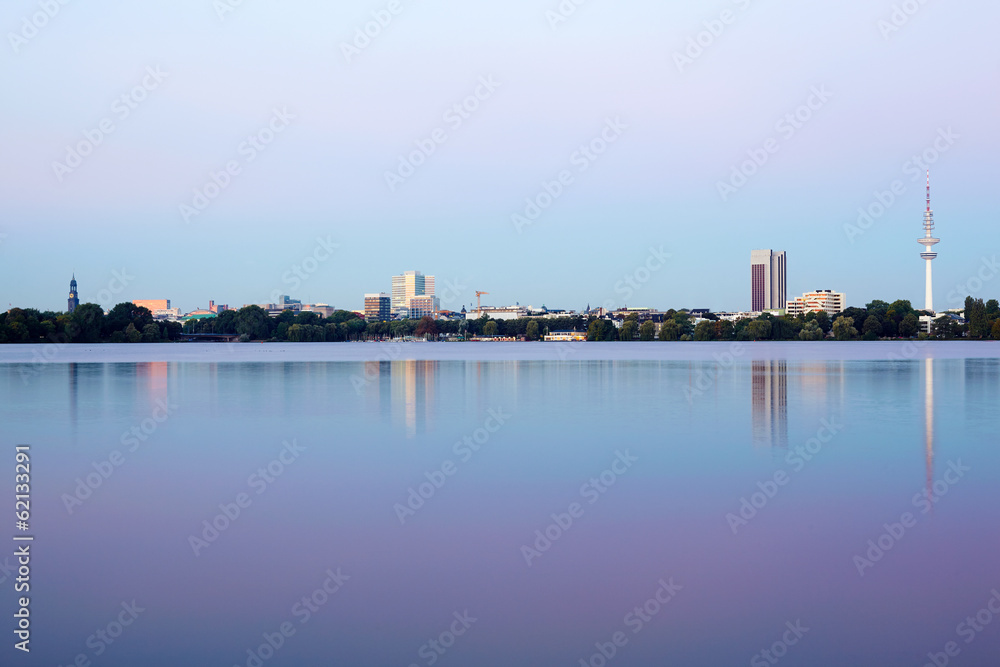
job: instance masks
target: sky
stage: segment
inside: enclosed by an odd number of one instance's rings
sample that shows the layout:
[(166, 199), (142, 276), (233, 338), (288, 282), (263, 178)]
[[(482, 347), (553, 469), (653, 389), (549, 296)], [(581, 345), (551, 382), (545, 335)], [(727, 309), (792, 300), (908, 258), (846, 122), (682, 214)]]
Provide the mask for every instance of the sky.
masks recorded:
[(745, 310), (750, 308), (750, 250), (760, 247), (787, 251), (789, 298), (818, 288), (845, 292), (849, 305), (904, 298), (923, 306), (924, 262), (920, 260), (925, 166), (931, 169), (939, 257), (934, 261), (936, 309), (960, 306), (964, 296), (999, 297), (996, 174), (1000, 57), (994, 29), (1000, 22), (1000, 4), (979, 0), (960, 3), (872, 0), (831, 3), (724, 0), (693, 3), (658, 0), (509, 0), (499, 3), (422, 0), (323, 2), (316, 0), (176, 0), (154, 3), (7, 0), (0, 7), (0, 120), (0, 305), (64, 310), (71, 274), (78, 279), (81, 299), (106, 306), (134, 299), (169, 299), (184, 312), (215, 302), (232, 306), (273, 301), (277, 294), (359, 310), (365, 293), (391, 290), (391, 276), (414, 269), (436, 277), (443, 308), (474, 304), (476, 290), (489, 292), (482, 303), (574, 309), (599, 305)]

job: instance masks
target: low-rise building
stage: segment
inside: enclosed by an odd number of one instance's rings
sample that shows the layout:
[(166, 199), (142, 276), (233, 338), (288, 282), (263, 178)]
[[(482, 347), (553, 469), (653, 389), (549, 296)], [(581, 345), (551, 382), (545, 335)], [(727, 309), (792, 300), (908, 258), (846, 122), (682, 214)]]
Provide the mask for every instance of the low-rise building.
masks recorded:
[(321, 304), (311, 304), (303, 305), (300, 312), (312, 312), (316, 313), (323, 318), (328, 318), (335, 312), (335, 308), (327, 304), (319, 303)]
[(544, 341), (549, 342), (561, 342), (584, 341), (588, 340), (585, 332), (571, 331), (555, 331), (548, 334), (543, 337)]
[(793, 316), (813, 312), (825, 311), (830, 316), (838, 314), (846, 308), (846, 297), (844, 293), (836, 293), (831, 290), (818, 290), (805, 293), (801, 296), (787, 302), (786, 313)]
[(498, 307), (482, 306), (481, 308), (473, 309), (466, 314), (466, 319), (477, 319), (485, 315), (495, 320), (510, 320), (523, 318), (529, 316), (528, 308), (515, 305), (516, 306)]

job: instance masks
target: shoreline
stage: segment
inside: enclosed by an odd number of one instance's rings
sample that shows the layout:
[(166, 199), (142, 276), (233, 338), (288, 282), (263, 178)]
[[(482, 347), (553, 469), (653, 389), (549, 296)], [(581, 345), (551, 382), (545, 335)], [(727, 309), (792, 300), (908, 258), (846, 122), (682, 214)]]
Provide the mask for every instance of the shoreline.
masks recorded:
[(0, 344), (0, 364), (192, 362), (223, 363), (426, 361), (474, 361), (493, 362), (516, 361), (708, 361), (722, 364), (761, 360), (816, 361), (899, 361), (925, 359), (1000, 359), (1000, 341), (773, 341), (749, 342), (720, 341), (714, 342), (514, 342), (502, 344), (457, 344), (416, 342), (266, 343), (241, 343), (49, 344)]

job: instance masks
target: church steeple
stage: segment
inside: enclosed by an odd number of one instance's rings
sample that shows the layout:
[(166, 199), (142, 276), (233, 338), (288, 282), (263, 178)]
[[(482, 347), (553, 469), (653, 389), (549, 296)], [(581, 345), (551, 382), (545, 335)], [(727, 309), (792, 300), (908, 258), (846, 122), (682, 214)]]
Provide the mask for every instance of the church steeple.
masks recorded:
[(79, 304), (77, 282), (75, 279), (75, 273), (74, 271), (70, 284), (70, 288), (68, 302), (68, 312), (72, 313)]

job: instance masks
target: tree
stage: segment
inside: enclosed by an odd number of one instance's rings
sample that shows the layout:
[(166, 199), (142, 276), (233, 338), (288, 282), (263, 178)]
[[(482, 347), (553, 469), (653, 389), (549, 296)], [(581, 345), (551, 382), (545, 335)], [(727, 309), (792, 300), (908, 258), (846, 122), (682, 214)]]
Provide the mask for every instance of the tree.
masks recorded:
[(498, 327), (496, 321), (490, 321), (486, 322), (483, 328), (483, 334), (488, 337), (492, 337), (496, 336)]
[[(435, 338), (438, 334), (438, 327), (436, 322), (431, 316), (423, 316), (417, 325), (415, 332), (418, 337)], [(496, 328), (494, 323), (494, 333)]]
[(220, 312), (215, 319), (215, 329), (216, 333), (225, 334), (235, 334), (236, 330), (237, 310), (225, 310)]
[(832, 327), (832, 321), (829, 314), (825, 311), (822, 310), (815, 313), (815, 321), (822, 331), (823, 331), (824, 335), (830, 332)]
[(770, 336), (772, 327), (770, 319), (757, 319), (750, 322), (747, 326), (748, 333), (751, 339), (755, 341), (768, 338)]
[(695, 326), (693, 337), (695, 341), (710, 341), (714, 339), (715, 329), (715, 321), (704, 320)]
[(142, 342), (147, 343), (152, 343), (157, 342), (161, 339), (160, 328), (155, 323), (151, 323), (144, 326), (141, 338)]
[[(318, 313), (310, 311), (303, 311), (294, 316), (294, 322), (303, 325), (315, 325), (319, 323), (321, 319), (320, 315)], [(284, 315), (283, 311), (282, 315)]]
[(99, 342), (104, 317), (103, 310), (98, 304), (86, 303), (77, 307), (71, 315), (71, 321), (76, 335), (71, 335), (72, 342), (83, 343), (94, 343)]
[(825, 334), (815, 320), (812, 320), (807, 322), (799, 333), (800, 340), (807, 341), (815, 341), (825, 339)]
[(640, 341), (653, 341), (655, 337), (655, 325), (652, 320), (648, 320), (643, 322), (639, 329), (639, 337)]
[(724, 341), (731, 340), (735, 340), (736, 336), (736, 329), (734, 323), (728, 320), (718, 320), (714, 323), (715, 331), (715, 340)]
[(991, 332), (991, 336), (993, 340), (1000, 340), (1000, 319), (997, 319), (993, 324)]
[(987, 309), (982, 299), (974, 299), (970, 296), (965, 299), (965, 307), (964, 316), (968, 323), (969, 338), (983, 339), (990, 335), (990, 327), (987, 316)]
[(851, 317), (840, 316), (833, 323), (832, 328), (835, 338), (839, 341), (844, 341), (851, 340), (857, 337), (858, 332), (854, 326), (854, 319)]
[(265, 339), (270, 337), (270, 319), (266, 311), (255, 305), (248, 305), (238, 310), (236, 317), (236, 333), (240, 335), (246, 335), (252, 340), (258, 340)]
[(680, 335), (692, 335), (694, 331), (694, 326), (691, 321), (689, 314), (686, 310), (681, 310), (674, 315), (673, 319), (679, 327)]
[(603, 319), (593, 319), (588, 327), (587, 336), (587, 341), (613, 341), (618, 340), (617, 330), (610, 321)]
[(659, 341), (675, 341), (679, 340), (680, 334), (680, 328), (674, 319), (668, 319), (663, 322), (659, 334)]
[(537, 320), (532, 320), (526, 324), (526, 332), (525, 334), (528, 340), (535, 341), (539, 339), (539, 326)]
[(866, 309), (869, 315), (875, 315), (880, 322), (885, 318), (886, 314), (891, 307), (889, 304), (881, 300), (874, 300), (866, 305)]
[(1000, 302), (995, 299), (990, 299), (985, 303), (986, 312), (987, 316), (991, 319), (995, 319), (1000, 316)]
[(620, 330), (620, 341), (633, 341), (636, 337), (639, 328), (636, 321), (632, 319), (626, 319)]
[(931, 335), (937, 338), (949, 339), (954, 337), (953, 321), (948, 315), (941, 315), (941, 316), (933, 320), (931, 328)]
[(125, 330), (125, 335), (128, 343), (137, 343), (141, 342), (142, 338), (142, 334), (135, 328), (134, 324), (129, 323)]
[(876, 315), (873, 314), (868, 316), (864, 322), (863, 327), (864, 338), (867, 340), (877, 340), (882, 329), (882, 325), (879, 319)]
[(898, 331), (900, 336), (908, 338), (911, 338), (919, 332), (919, 320), (914, 312), (911, 312), (904, 316), (900, 323)]

